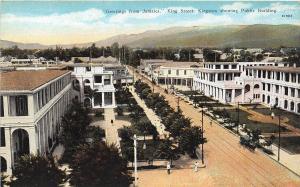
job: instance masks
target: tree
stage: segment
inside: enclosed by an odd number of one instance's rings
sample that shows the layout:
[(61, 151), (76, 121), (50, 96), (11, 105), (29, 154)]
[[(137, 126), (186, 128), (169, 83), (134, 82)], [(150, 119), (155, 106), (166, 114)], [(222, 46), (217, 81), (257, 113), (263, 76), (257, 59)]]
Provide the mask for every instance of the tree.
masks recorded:
[(102, 142), (93, 142), (95, 143), (81, 145), (74, 155), (74, 161), (71, 166), (73, 170), (71, 174), (71, 178), (70, 182), (71, 184), (79, 187), (83, 187), (87, 186), (91, 187), (102, 186), (110, 187), (121, 186), (127, 186), (131, 183), (131, 179), (130, 174), (127, 169), (127, 161), (119, 156), (118, 149), (113, 145), (109, 145), (109, 146)]
[(201, 137), (201, 129), (202, 128), (193, 126), (194, 127), (188, 127), (183, 129), (181, 134), (179, 138), (179, 148), (183, 151), (184, 151), (192, 157), (196, 157), (196, 148), (197, 148), (199, 144), (205, 143), (206, 141), (205, 139)]
[(56, 165), (54, 160), (53, 157), (46, 157), (31, 155), (25, 155), (20, 158), (16, 164), (13, 174), (13, 178), (16, 180), (12, 180), (11, 185), (13, 187), (52, 187), (59, 186), (59, 184), (63, 183), (66, 176), (64, 171), (60, 170), (57, 165)]
[(156, 158), (164, 158), (170, 160), (172, 166), (172, 162), (175, 158), (179, 157), (178, 156), (177, 152), (178, 154), (177, 148), (173, 143), (171, 140), (168, 139), (162, 140), (157, 148), (157, 149), (154, 154)]
[(91, 121), (91, 119), (88, 114), (89, 112), (88, 108), (83, 108), (79, 102), (75, 101), (67, 112), (62, 118), (62, 126), (63, 130), (62, 137), (63, 142), (62, 142), (66, 147), (73, 146), (73, 147), (78, 145), (85, 140), (86, 130), (89, 125)]

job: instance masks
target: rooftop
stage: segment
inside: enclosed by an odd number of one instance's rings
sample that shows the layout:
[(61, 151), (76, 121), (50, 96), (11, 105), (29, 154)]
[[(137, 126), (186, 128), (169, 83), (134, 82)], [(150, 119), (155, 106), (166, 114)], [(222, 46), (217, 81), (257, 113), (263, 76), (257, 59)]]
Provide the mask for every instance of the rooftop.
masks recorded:
[(247, 67), (245, 68), (260, 70), (266, 70), (270, 71), (283, 72), (296, 73), (300, 73), (300, 67), (286, 67), (270, 66), (249, 66), (251, 67)]
[(63, 75), (69, 72), (70, 71), (54, 70), (28, 70), (24, 71), (15, 71), (1, 72), (0, 75), (0, 92), (3, 91), (32, 91), (37, 88), (49, 82), (54, 79)]

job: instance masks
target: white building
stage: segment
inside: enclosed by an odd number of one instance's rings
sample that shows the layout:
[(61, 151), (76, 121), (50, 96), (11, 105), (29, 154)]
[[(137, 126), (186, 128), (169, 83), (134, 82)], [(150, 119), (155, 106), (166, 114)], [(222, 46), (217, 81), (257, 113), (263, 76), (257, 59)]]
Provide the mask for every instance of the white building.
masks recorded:
[(15, 163), (18, 157), (25, 154), (39, 154), (43, 155), (50, 151), (57, 139), (58, 134), (60, 130), (60, 121), (65, 112), (68, 108), (71, 96), (71, 72), (67, 71), (53, 70), (29, 70), (27, 71), (10, 71), (0, 73), (0, 116), (1, 138), (0, 152), (1, 160), (1, 171), (11, 174)]
[(206, 95), (212, 97), (217, 100), (224, 103), (234, 103), (239, 102), (244, 103), (261, 102), (261, 98), (260, 93), (261, 84), (260, 80), (249, 77), (246, 74), (246, 67), (265, 66), (273, 66), (277, 65), (273, 62), (205, 62), (203, 68), (199, 68), (195, 70), (195, 76), (193, 80), (193, 89), (198, 91), (202, 91)]
[(260, 86), (261, 102), (269, 106), (276, 106), (288, 111), (300, 114), (300, 67), (285, 67), (263, 66), (265, 67), (259, 66), (261, 67), (247, 67), (246, 70), (247, 77), (260, 81)]
[(155, 81), (158, 84), (164, 87), (169, 88), (176, 88), (182, 90), (189, 90), (192, 88), (195, 69), (200, 67), (202, 65), (196, 62), (167, 62), (169, 63), (157, 64), (156, 63), (156, 68), (155, 68), (150, 76), (154, 82)]
[(75, 96), (80, 102), (84, 103), (84, 106), (95, 108), (113, 108), (116, 106), (115, 99), (115, 89), (113, 85), (113, 71), (105, 71), (103, 65), (89, 64), (74, 64), (73, 66), (74, 68), (72, 74), (73, 79), (74, 92), (73, 90)]
[(157, 67), (164, 63), (174, 62), (172, 60), (160, 59), (141, 59), (139, 68), (138, 68), (140, 72), (145, 74), (147, 75), (151, 75), (153, 70)]

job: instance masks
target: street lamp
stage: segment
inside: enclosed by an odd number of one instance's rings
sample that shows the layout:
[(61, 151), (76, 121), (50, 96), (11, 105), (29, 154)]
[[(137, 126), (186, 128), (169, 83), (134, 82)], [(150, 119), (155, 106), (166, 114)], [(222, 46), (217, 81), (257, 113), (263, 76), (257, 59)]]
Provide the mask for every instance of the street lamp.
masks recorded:
[(134, 142), (134, 186), (137, 186), (137, 137), (135, 133), (133, 138)]

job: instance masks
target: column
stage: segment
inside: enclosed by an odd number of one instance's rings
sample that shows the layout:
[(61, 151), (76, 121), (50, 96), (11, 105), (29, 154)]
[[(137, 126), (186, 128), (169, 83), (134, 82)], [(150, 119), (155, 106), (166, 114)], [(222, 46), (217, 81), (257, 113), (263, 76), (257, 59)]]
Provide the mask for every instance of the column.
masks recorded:
[(232, 97), (231, 102), (235, 102), (235, 89), (232, 89)]
[(102, 94), (102, 107), (104, 107), (105, 106), (104, 93), (105, 92), (101, 92)]
[(4, 117), (7, 117), (9, 114), (9, 96), (3, 96), (3, 105), (4, 113)]
[(31, 154), (35, 154), (36, 156), (37, 152), (37, 148), (38, 149), (36, 141), (36, 138), (35, 127), (30, 127), (26, 129), (27, 132), (29, 136), (29, 146), (30, 152)]
[(28, 112), (28, 116), (34, 116), (34, 100), (33, 95), (27, 95), (27, 102)]
[(10, 175), (12, 174), (12, 167), (13, 163), (12, 158), (12, 153), (11, 138), (12, 140), (11, 133), (11, 129), (9, 127), (5, 127), (7, 128), (4, 128), (5, 138), (5, 147), (6, 147), (8, 151), (5, 153), (7, 153), (7, 157), (4, 157), (4, 155), (0, 155), (2, 156), (6, 159), (7, 165), (7, 174)]
[(115, 101), (115, 92), (112, 92), (112, 104), (114, 108), (116, 104)]

